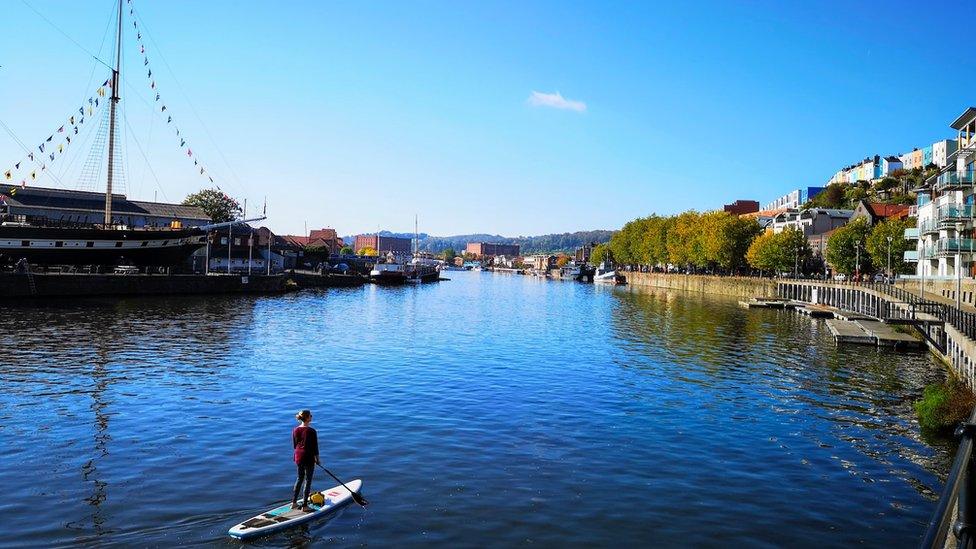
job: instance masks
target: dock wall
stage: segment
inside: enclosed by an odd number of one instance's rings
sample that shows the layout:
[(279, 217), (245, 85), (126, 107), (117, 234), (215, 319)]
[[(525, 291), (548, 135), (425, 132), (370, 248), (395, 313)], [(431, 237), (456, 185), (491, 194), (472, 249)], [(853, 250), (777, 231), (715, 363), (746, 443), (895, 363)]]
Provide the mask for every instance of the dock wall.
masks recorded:
[[(831, 306), (872, 316), (887, 321), (895, 321), (912, 310), (910, 305), (882, 292), (871, 289), (847, 285), (838, 285), (815, 282), (790, 281), (778, 283), (778, 296), (788, 299)], [(949, 323), (935, 322), (922, 322), (914, 324), (916, 328), (927, 335), (929, 349), (948, 364), (955, 375), (965, 382), (971, 390), (976, 391), (976, 343)], [(922, 314), (918, 316), (924, 318), (930, 315)]]
[(636, 286), (652, 287), (712, 294), (716, 294), (748, 298), (756, 297), (775, 296), (777, 289), (776, 280), (770, 279), (743, 277), (726, 277), (669, 273), (624, 272), (628, 284)]

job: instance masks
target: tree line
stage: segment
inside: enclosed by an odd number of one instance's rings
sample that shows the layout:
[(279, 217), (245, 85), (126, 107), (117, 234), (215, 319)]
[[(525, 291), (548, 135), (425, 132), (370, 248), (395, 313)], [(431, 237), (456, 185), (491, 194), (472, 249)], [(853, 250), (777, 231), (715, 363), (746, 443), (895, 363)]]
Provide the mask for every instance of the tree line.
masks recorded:
[(830, 233), (822, 256), (814, 253), (802, 229), (790, 226), (777, 233), (770, 228), (763, 230), (756, 219), (739, 217), (724, 211), (699, 212), (692, 210), (673, 216), (653, 215), (628, 222), (612, 236), (608, 243), (595, 246), (591, 254), (591, 263), (595, 265), (609, 258), (618, 264), (673, 270), (722, 274), (763, 273), (823, 273), (827, 263), (836, 272), (847, 274), (886, 272), (889, 266), (893, 274), (909, 272), (911, 265), (904, 262), (904, 251), (915, 248), (904, 237), (905, 229), (913, 226), (912, 221), (901, 219), (884, 220), (872, 226), (866, 218), (859, 218)]

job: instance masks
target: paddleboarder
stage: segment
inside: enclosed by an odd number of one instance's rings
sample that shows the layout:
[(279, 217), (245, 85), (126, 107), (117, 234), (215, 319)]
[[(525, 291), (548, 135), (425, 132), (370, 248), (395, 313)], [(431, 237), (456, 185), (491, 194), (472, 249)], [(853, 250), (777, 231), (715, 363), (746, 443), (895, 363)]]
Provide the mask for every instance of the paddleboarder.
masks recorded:
[(320, 463), (316, 430), (310, 426), (312, 419), (312, 412), (306, 409), (297, 413), (295, 417), (302, 424), (294, 428), (292, 436), (294, 452), (294, 460), (297, 466), (297, 478), (294, 488), (292, 503), (292, 508), (298, 508), (297, 500), (303, 483), (304, 483), (304, 498), (301, 510), (308, 510), (312, 479), (315, 465)]

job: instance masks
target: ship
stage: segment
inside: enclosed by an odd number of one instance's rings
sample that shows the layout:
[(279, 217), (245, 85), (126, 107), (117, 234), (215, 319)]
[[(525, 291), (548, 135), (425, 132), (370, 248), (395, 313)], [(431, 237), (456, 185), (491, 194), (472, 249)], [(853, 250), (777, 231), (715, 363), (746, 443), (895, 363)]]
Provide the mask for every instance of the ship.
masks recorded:
[[(148, 203), (129, 200), (122, 194), (113, 194), (113, 188), (120, 173), (122, 159), (118, 158), (117, 129), (119, 117), (123, 23), (123, 0), (118, 0), (114, 60), (110, 76), (98, 90), (98, 94), (104, 101), (106, 89), (112, 91), (108, 100), (107, 167), (104, 193), (26, 187), (26, 180), (34, 181), (47, 168), (43, 161), (49, 154), (53, 162), (56, 149), (60, 153), (63, 146), (51, 142), (55, 135), (66, 135), (69, 145), (71, 133), (78, 134), (78, 124), (84, 124), (85, 106), (47, 140), (48, 150), (43, 144), (35, 150), (25, 148), (28, 157), (15, 165), (19, 170), (22, 163), (30, 171), (19, 186), (0, 187), (0, 265), (77, 266), (176, 266), (185, 262), (190, 255), (205, 245), (208, 231), (235, 224), (265, 219), (237, 220), (214, 224), (206, 220), (195, 226), (187, 226), (177, 211), (165, 222), (133, 226), (130, 221), (135, 216), (165, 217), (165, 213), (147, 211)], [(98, 107), (98, 97), (89, 100), (87, 115), (92, 116), (92, 104)], [(100, 209), (100, 219), (92, 219), (89, 213)], [(18, 209), (30, 211), (35, 215), (17, 214)], [(5, 180), (11, 180), (12, 174), (8, 169)], [(45, 211), (57, 214), (45, 215)]]

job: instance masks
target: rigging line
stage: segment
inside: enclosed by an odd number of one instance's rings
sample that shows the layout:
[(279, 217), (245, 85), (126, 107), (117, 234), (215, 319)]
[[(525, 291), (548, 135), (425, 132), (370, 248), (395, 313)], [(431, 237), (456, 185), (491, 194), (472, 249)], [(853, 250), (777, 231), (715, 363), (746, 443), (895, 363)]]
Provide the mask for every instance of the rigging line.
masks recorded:
[[(0, 118), (0, 124), (8, 134), (25, 152), (30, 153), (32, 152), (14, 133), (4, 121)], [(54, 174), (50, 171), (46, 169), (42, 171), (42, 176), (46, 174), (53, 179), (60, 185), (64, 183)], [(43, 163), (40, 163), (36, 155), (33, 160), (34, 164), (43, 165)]]
[[(135, 132), (130, 127), (130, 131), (129, 135), (131, 135), (147, 167), (156, 183), (157, 188), (160, 192), (165, 200), (169, 200), (162, 186), (138, 140), (135, 136)], [(129, 123), (127, 117), (123, 117), (124, 122), (128, 127)]]
[(142, 29), (151, 42), (155, 50), (154, 55), (158, 54), (160, 58), (177, 85), (181, 93), (209, 139), (234, 178), (236, 183), (240, 189), (246, 192), (248, 188), (241, 181), (230, 162), (228, 161), (221, 148), (213, 137), (206, 124), (200, 116), (188, 95), (162, 52), (162, 50), (155, 41), (152, 35), (141, 16), (137, 14), (133, 7), (133, 17), (137, 19), (142, 26)]
[[(92, 68), (90, 72), (89, 78), (82, 95), (82, 104), (85, 100), (87, 91), (91, 89), (91, 84), (93, 80), (95, 69), (97, 67), (97, 63), (92, 63)], [(103, 36), (99, 48), (98, 53), (101, 54), (110, 28), (114, 18), (110, 16), (107, 21), (105, 31), (104, 29)], [(114, 13), (115, 8), (114, 4), (110, 13)]]
[(21, 2), (56, 30), (80, 49), (94, 59), (112, 70), (112, 66), (108, 64), (82, 45), (44, 15), (30, 4), (27, 0), (21, 0)]

